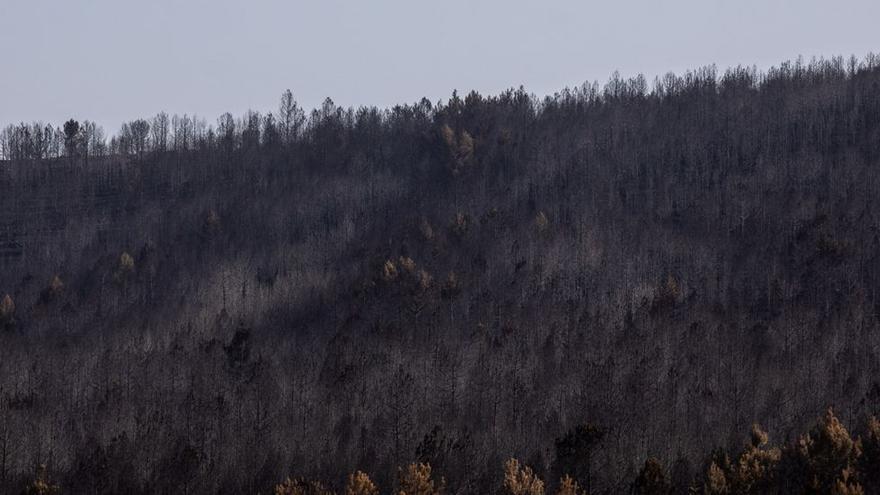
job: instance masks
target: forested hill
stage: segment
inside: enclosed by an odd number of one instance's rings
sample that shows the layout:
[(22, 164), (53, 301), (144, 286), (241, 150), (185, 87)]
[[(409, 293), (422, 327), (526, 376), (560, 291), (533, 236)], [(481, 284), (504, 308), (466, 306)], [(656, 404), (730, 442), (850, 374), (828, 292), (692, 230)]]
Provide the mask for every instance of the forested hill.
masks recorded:
[[(541, 99), (519, 90), (379, 109), (324, 106), (306, 114), (286, 92), (276, 113), (223, 116), (213, 125), (187, 115), (131, 121), (110, 139), (92, 122), (11, 125), (0, 134), (0, 485), (13, 494), (33, 480), (35, 464), (66, 493), (268, 493), (289, 475), (321, 480), (341, 493), (346, 474), (362, 470), (386, 492), (399, 489), (398, 467), (421, 461), (446, 480), (447, 493), (491, 493), (501, 486), (505, 459), (517, 458), (552, 488), (568, 473), (592, 494), (625, 492), (651, 456), (681, 490), (703, 484), (712, 450), (741, 448), (753, 423), (761, 424), (781, 446), (807, 431), (828, 407), (856, 432), (880, 407), (880, 57), (865, 59), (793, 62), (768, 70), (706, 68), (649, 82), (642, 77), (590, 84)], [(581, 432), (581, 457), (565, 461), (566, 437)]]

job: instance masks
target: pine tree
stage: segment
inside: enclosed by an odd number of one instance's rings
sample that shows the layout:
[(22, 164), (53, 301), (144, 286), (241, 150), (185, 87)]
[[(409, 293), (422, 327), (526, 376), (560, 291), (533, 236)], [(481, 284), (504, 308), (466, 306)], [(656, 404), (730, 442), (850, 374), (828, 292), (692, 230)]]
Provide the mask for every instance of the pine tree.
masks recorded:
[(43, 464), (41, 464), (36, 467), (34, 480), (23, 490), (24, 495), (54, 495), (62, 493), (60, 487), (49, 482), (47, 467)]
[(724, 470), (714, 461), (709, 464), (706, 474), (706, 478), (704, 484), (704, 495), (726, 495), (730, 493), (730, 491)]
[(378, 495), (379, 491), (367, 474), (361, 471), (357, 471), (354, 473), (349, 475), (348, 478), (345, 490), (345, 495)]
[(387, 283), (394, 281), (398, 276), (398, 271), (396, 266), (392, 260), (388, 260), (383, 264), (382, 271), (382, 279)]
[(399, 469), (399, 478), (400, 488), (397, 495), (441, 495), (444, 489), (445, 482), (442, 478), (437, 483), (432, 477), (432, 470), (430, 464), (418, 463), (409, 464), (405, 469)]
[(530, 467), (526, 466), (521, 467), (518, 460), (511, 458), (504, 465), (505, 470), (503, 484), (503, 492), (507, 495), (544, 495), (544, 483), (535, 475)]
[(862, 455), (859, 460), (859, 476), (866, 490), (870, 493), (880, 493), (880, 422), (873, 416), (868, 419), (866, 433), (862, 441)]
[(730, 479), (732, 492), (740, 494), (765, 493), (775, 486), (776, 467), (781, 457), (781, 451), (776, 448), (767, 448), (770, 436), (755, 423), (752, 427), (750, 443), (731, 467)]
[(410, 257), (400, 256), (398, 262), (399, 266), (406, 272), (411, 275), (414, 275), (416, 272), (416, 264)]
[(855, 481), (853, 475), (854, 471), (851, 467), (842, 471), (839, 478), (835, 483), (831, 491), (831, 495), (864, 495), (865, 492), (861, 485)]
[(842, 478), (856, 464), (861, 454), (861, 443), (853, 440), (844, 426), (829, 408), (815, 427), (807, 434), (800, 437), (794, 446), (790, 450), (789, 455), (794, 458), (792, 464), (800, 466), (802, 470), (800, 474), (801, 482), (806, 493), (815, 494), (827, 494), (836, 486), (839, 480), (849, 483)]
[(577, 482), (574, 479), (567, 475), (565, 475), (560, 481), (560, 483), (556, 495), (587, 495), (585, 491), (581, 489)]
[(440, 136), (446, 146), (451, 158), (449, 168), (453, 176), (459, 175), (473, 161), (474, 149), (474, 139), (467, 131), (463, 130), (457, 133), (448, 125), (443, 124), (440, 129)]
[(302, 478), (293, 479), (288, 478), (283, 482), (275, 487), (275, 495), (335, 495), (332, 491), (323, 486), (320, 482), (314, 481), (308, 481)]

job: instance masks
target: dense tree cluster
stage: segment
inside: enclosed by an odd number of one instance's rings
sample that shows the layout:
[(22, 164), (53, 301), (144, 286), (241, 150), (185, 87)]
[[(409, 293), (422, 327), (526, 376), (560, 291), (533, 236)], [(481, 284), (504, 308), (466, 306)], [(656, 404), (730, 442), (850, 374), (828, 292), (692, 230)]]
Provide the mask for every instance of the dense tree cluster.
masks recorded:
[(740, 435), (756, 422), (788, 439), (807, 429), (828, 404), (848, 425), (880, 413), (880, 202), (880, 58), (785, 63), (764, 73), (741, 67), (719, 73), (712, 67), (656, 79), (612, 77), (604, 87), (591, 83), (541, 99), (520, 90), (382, 108), (340, 108), (330, 100), (307, 114), (287, 92), (275, 113), (224, 114), (213, 124), (193, 116), (164, 115), (130, 121), (109, 139), (93, 121), (10, 125), (0, 138), (0, 486), (81, 493), (268, 493), (376, 492), (546, 493), (686, 493), (694, 484), (706, 493), (860, 493), (880, 489), (870, 475), (880, 463), (876, 420), (855, 440), (831, 413), (805, 435), (772, 448), (759, 428), (744, 449)]
[[(877, 436), (878, 422), (873, 416), (868, 421), (865, 438), (853, 438), (830, 408), (811, 430), (783, 448), (769, 447), (769, 435), (756, 424), (752, 426), (750, 441), (736, 453), (717, 448), (703, 463), (704, 468), (690, 473), (677, 472), (673, 479), (661, 462), (653, 457), (647, 459), (628, 489), (633, 495), (733, 495), (807, 494), (864, 495), (866, 485), (874, 492), (880, 482), (880, 473), (876, 469), (874, 455), (880, 446)], [(554, 486), (555, 492), (546, 490), (544, 482), (530, 466), (524, 465), (516, 458), (510, 458), (503, 464), (503, 478), (499, 490), (487, 490), (505, 495), (544, 495), (549, 492), (558, 495), (589, 495), (590, 491), (583, 488), (568, 474), (564, 474)], [(400, 495), (441, 495), (448, 492), (445, 480), (436, 478), (429, 463), (416, 462), (399, 469), (393, 489), (385, 492)], [(336, 491), (321, 482), (289, 477), (274, 487), (275, 495), (334, 495)], [(345, 495), (377, 495), (382, 492), (366, 473), (358, 471), (348, 475), (342, 491)], [(27, 487), (25, 493), (46, 494), (60, 492), (61, 488), (48, 481), (46, 466), (37, 466), (35, 478)], [(572, 469), (588, 469), (591, 463), (588, 456), (573, 457), (566, 447), (557, 442), (555, 454), (558, 460), (564, 456), (572, 464)], [(583, 435), (593, 425), (583, 425), (570, 432), (568, 436)], [(198, 486), (186, 486), (184, 492), (197, 491)]]

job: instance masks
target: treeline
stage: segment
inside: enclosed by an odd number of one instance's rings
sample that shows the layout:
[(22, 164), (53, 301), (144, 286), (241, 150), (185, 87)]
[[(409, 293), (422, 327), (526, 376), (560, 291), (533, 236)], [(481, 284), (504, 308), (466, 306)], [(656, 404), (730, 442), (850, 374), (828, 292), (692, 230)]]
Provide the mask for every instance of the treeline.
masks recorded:
[[(485, 110), (505, 108), (505, 115), (519, 119), (532, 119), (564, 109), (576, 109), (581, 112), (611, 103), (657, 101), (676, 96), (715, 93), (730, 95), (737, 92), (763, 90), (768, 92), (826, 83), (875, 70), (880, 64), (880, 57), (870, 54), (863, 59), (836, 57), (830, 60), (814, 59), (806, 64), (801, 60), (775, 67), (764, 73), (753, 67), (738, 67), (729, 69), (719, 76), (714, 67), (706, 67), (681, 76), (671, 73), (655, 79), (650, 87), (642, 74), (625, 80), (616, 73), (602, 88), (595, 81), (540, 100), (520, 90), (510, 90), (497, 97), (485, 98), (473, 91), (462, 100), (455, 92), (449, 102), (433, 104), (425, 98), (413, 105), (403, 105), (384, 110), (373, 107), (338, 108), (330, 98), (307, 115), (288, 89), (283, 95), (277, 111), (264, 114), (251, 110), (239, 118), (224, 112), (213, 125), (197, 116), (160, 113), (151, 118), (126, 122), (108, 139), (103, 128), (94, 122), (70, 120), (58, 127), (41, 122), (9, 124), (0, 133), (0, 158), (18, 162), (64, 158), (86, 160), (110, 155), (142, 157), (146, 153), (184, 152), (194, 150), (221, 149), (225, 151), (292, 146), (305, 139), (319, 145), (331, 140), (364, 142), (381, 127), (397, 130), (428, 121), (454, 124), (442, 131), (443, 139), (455, 148), (452, 152), (460, 161), (473, 151), (473, 139), (467, 130), (489, 120)], [(454, 129), (465, 134), (456, 137)], [(508, 141), (513, 136), (500, 136)]]
[(283, 97), (284, 104), (278, 114), (285, 120), (276, 123), (274, 114), (268, 114), (264, 117), (256, 112), (250, 112), (244, 117), (236, 120), (228, 113), (219, 118), (217, 127), (209, 126), (204, 119), (187, 115), (170, 117), (162, 111), (151, 119), (139, 119), (126, 123), (108, 140), (102, 127), (88, 120), (82, 122), (72, 119), (57, 127), (42, 122), (11, 124), (0, 131), (0, 157), (16, 162), (45, 160), (63, 158), (86, 161), (107, 156), (131, 156), (140, 157), (147, 152), (158, 153), (208, 149), (219, 145), (228, 146), (234, 141), (240, 146), (250, 147), (261, 144), (268, 147), (293, 143), (305, 119), (303, 112), (292, 98), (292, 94), (288, 90)]
[[(787, 63), (768, 71), (706, 68), (649, 82), (639, 77), (583, 86), (540, 99), (521, 90), (382, 108), (340, 109), (329, 101), (308, 114), (286, 93), (276, 112), (223, 118), (212, 125), (188, 116), (132, 120), (108, 140), (91, 122), (12, 126), (3, 132), (0, 193), (0, 488), (15, 494), (34, 479), (34, 465), (47, 465), (46, 481), (73, 493), (265, 493), (288, 476), (321, 481), (341, 492), (347, 475), (361, 470), (383, 491), (399, 488), (399, 467), (431, 465), (432, 478), (459, 493), (491, 493), (503, 486), (505, 460), (516, 458), (553, 492), (565, 473), (554, 471), (557, 439), (587, 423), (586, 437), (598, 437), (583, 474), (565, 471), (590, 494), (627, 492), (652, 456), (646, 477), (705, 482), (705, 453), (722, 444), (730, 461), (712, 457), (729, 487), (740, 486), (743, 432), (756, 422), (779, 436), (779, 459), (767, 445), (757, 446), (758, 464), (788, 465), (798, 436), (829, 403), (848, 425), (880, 412), (880, 179), (880, 66), (874, 58)], [(845, 480), (841, 464), (817, 478), (821, 490), (840, 481), (873, 490), (858, 461)], [(866, 454), (870, 434), (859, 431)]]
[[(880, 421), (871, 416), (864, 427), (864, 435), (853, 438), (830, 408), (811, 430), (781, 448), (770, 444), (768, 433), (754, 423), (748, 441), (736, 451), (718, 448), (702, 461), (702, 466), (696, 476), (678, 464), (668, 469), (656, 458), (648, 458), (626, 491), (633, 495), (780, 495), (786, 494), (857, 495), (880, 492)], [(558, 482), (547, 484), (535, 470), (512, 457), (504, 462), (501, 484), (490, 492), (505, 495), (590, 495), (592, 452), (601, 448), (604, 431), (593, 425), (581, 425), (555, 441), (555, 455), (550, 476), (558, 476)], [(394, 486), (381, 491), (363, 470), (349, 474), (339, 492), (348, 495), (378, 495), (382, 493), (395, 493), (399, 495), (438, 495), (462, 492), (462, 487), (448, 487), (444, 477), (430, 466), (437, 449), (436, 438), (429, 435), (421, 443), (416, 453), (420, 460), (399, 469)], [(337, 493), (332, 485), (304, 478), (288, 478), (274, 487), (274, 495), (330, 495)], [(63, 493), (62, 487), (52, 482), (45, 464), (36, 468), (36, 477), (23, 491), (29, 495)], [(184, 493), (198, 491), (198, 487), (184, 485)]]

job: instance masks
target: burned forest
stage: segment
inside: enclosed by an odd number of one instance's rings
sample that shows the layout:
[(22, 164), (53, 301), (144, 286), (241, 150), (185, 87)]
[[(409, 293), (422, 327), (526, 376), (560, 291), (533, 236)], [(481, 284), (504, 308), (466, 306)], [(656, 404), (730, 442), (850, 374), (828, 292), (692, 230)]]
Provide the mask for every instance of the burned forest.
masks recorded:
[(390, 107), (343, 108), (328, 98), (318, 109), (303, 109), (288, 90), (275, 110), (212, 119), (165, 113), (133, 120), (108, 133), (92, 120), (11, 124), (0, 132), (0, 481), (3, 493), (69, 493), (488, 494), (880, 493), (880, 333), (880, 57), (785, 62), (771, 69), (707, 67), (656, 78), (611, 76), (604, 84), (588, 83), (544, 97), (517, 88), (489, 96), (474, 92)]

